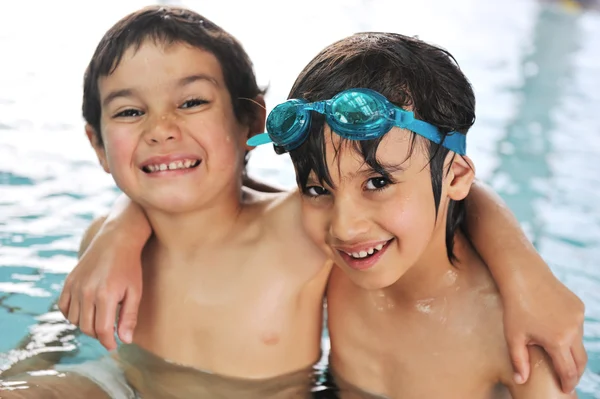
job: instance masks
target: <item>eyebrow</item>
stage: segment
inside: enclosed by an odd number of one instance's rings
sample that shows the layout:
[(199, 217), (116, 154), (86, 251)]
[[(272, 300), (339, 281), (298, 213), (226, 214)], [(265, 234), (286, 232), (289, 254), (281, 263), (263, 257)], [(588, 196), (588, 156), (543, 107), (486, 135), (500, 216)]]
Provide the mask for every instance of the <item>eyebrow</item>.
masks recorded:
[(113, 101), (118, 98), (124, 97), (123, 98), (131, 97), (135, 94), (134, 93), (133, 89), (120, 89), (122, 90), (118, 90), (110, 92), (105, 98), (102, 103), (102, 106), (105, 107)]
[(197, 74), (182, 78), (178, 82), (177, 86), (182, 87), (188, 85), (197, 81), (207, 81), (218, 87), (219, 87), (219, 83), (218, 82), (214, 77), (204, 74)]
[(359, 176), (363, 176), (372, 174), (373, 172), (380, 173), (381, 171), (386, 172), (383, 174), (392, 174), (398, 172), (404, 172), (407, 168), (401, 164), (388, 164), (380, 163), (381, 168), (382, 170), (380, 171), (371, 167), (365, 162), (365, 168), (364, 166), (352, 175), (352, 177)]
[[(214, 86), (219, 87), (218, 81), (214, 78), (208, 75), (204, 74), (195, 74), (180, 79), (176, 84), (177, 87), (184, 87), (195, 82), (200, 81), (207, 81), (213, 84)], [(105, 107), (113, 101), (118, 98), (122, 98), (133, 97), (135, 94), (135, 90), (131, 88), (122, 89), (113, 91), (108, 94), (102, 102), (102, 106)]]

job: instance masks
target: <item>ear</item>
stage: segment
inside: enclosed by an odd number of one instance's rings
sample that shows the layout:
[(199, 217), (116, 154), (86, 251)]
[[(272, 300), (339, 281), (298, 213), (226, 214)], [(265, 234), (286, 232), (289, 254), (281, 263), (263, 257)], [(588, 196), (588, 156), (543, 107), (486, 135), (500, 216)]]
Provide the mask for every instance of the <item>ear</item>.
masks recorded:
[(106, 158), (106, 152), (103, 145), (100, 143), (99, 136), (91, 125), (86, 124), (85, 129), (87, 137), (95, 151), (100, 164), (106, 173), (110, 173), (110, 172)]
[[(265, 133), (266, 109), (264, 98), (264, 95), (259, 95), (252, 100), (255, 105), (256, 110), (254, 114), (254, 117), (249, 126), (249, 130), (245, 141), (258, 134)], [(247, 152), (255, 148), (245, 144), (245, 142), (244, 143)]]
[(470, 158), (466, 156), (461, 156), (457, 154), (452, 154), (453, 158), (447, 178), (449, 179), (449, 185), (447, 191), (448, 197), (456, 201), (463, 200), (468, 195), (475, 177), (475, 168), (474, 164)]

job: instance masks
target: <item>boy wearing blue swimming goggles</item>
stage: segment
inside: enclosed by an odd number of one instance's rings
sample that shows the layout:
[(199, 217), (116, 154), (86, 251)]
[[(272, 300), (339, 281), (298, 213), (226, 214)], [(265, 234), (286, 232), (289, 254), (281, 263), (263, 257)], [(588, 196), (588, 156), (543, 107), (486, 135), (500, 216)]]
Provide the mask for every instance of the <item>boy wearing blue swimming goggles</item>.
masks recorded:
[(563, 393), (547, 354), (539, 346), (528, 349), (533, 368), (527, 384), (516, 384), (504, 334), (502, 300), (486, 264), (470, 242), (463, 222), (466, 210), (464, 201), (474, 180), (474, 166), (466, 154), (466, 134), (475, 119), (475, 99), (471, 86), (448, 52), (415, 39), (395, 34), (363, 33), (342, 40), (326, 48), (303, 70), (289, 94), (292, 99), (274, 108), (267, 119), (267, 133), (248, 140), (251, 145), (273, 142), (278, 153), (289, 152), (296, 170), (298, 186), (303, 193), (303, 217), (306, 231), (337, 264), (330, 277), (327, 294), (331, 348), (330, 364), (342, 396), (355, 394), (366, 397), (415, 398), (570, 398), (576, 396)]

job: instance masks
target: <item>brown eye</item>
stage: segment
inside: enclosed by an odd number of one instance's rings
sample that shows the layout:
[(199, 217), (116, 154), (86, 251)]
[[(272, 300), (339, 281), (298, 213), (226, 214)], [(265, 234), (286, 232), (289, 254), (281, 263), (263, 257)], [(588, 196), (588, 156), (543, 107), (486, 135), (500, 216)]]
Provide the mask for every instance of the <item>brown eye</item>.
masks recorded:
[(180, 108), (187, 109), (203, 105), (208, 103), (208, 101), (200, 99), (192, 99), (183, 103), (180, 107)]
[(388, 186), (390, 184), (391, 184), (390, 180), (384, 177), (375, 177), (377, 178), (372, 178), (368, 179), (365, 185), (365, 189), (369, 191), (372, 191), (381, 190)]
[(328, 190), (320, 186), (310, 186), (305, 188), (304, 193), (306, 195), (310, 197), (316, 197), (329, 194)]
[(114, 115), (115, 118), (122, 118), (135, 117), (142, 116), (143, 112), (139, 110), (135, 109), (126, 109)]

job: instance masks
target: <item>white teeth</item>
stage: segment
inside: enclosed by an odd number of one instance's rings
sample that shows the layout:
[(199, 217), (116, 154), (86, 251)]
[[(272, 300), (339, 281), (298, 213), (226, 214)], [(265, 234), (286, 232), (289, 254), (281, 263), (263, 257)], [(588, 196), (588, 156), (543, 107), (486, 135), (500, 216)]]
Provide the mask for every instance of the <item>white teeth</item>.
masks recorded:
[(370, 248), (357, 252), (350, 253), (346, 252), (345, 253), (350, 256), (357, 259), (361, 259), (374, 254), (376, 252), (381, 250), (385, 245), (386, 244), (380, 244), (372, 248)]
[(169, 162), (171, 163), (165, 164), (148, 165), (144, 168), (150, 172), (154, 172), (170, 170), (185, 169), (195, 166), (199, 164), (199, 160), (191, 160), (184, 160)]

